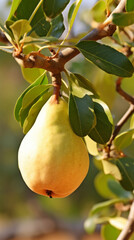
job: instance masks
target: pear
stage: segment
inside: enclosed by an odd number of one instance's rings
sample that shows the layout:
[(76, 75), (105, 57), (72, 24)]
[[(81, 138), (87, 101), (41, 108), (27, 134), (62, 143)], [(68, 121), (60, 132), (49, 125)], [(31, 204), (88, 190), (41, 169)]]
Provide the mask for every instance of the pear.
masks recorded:
[(58, 103), (52, 101), (51, 97), (42, 108), (34, 124), (27, 134), (26, 134), (21, 143), (18, 154), (19, 168), (23, 178), (28, 187), (33, 191), (39, 194), (51, 197), (58, 198), (62, 198), (67, 196), (77, 189), (82, 182), (86, 176), (88, 171), (89, 165), (89, 159), (88, 152), (83, 139), (76, 135), (73, 131), (70, 125), (68, 113), (68, 105), (65, 101), (60, 98)]

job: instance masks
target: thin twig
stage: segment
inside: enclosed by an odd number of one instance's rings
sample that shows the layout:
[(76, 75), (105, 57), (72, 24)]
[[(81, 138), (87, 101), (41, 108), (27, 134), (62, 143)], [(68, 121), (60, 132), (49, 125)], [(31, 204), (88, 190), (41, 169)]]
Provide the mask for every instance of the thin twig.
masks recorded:
[(128, 218), (127, 223), (123, 230), (117, 239), (118, 240), (128, 240), (134, 231), (134, 201), (133, 201), (131, 206)]
[[(116, 26), (113, 24), (109, 24), (109, 25), (104, 28), (106, 29), (104, 29), (101, 24), (101, 28), (99, 27), (94, 29), (88, 34), (79, 41), (82, 41), (89, 40), (96, 41), (108, 36), (112, 36), (116, 29)], [(64, 49), (61, 53), (63, 57), (64, 63), (68, 62), (69, 61), (80, 53), (80, 51), (76, 48), (69, 48), (71, 47)]]
[(125, 92), (121, 87), (121, 85), (123, 78), (119, 77), (116, 82), (116, 91), (124, 98), (129, 102), (134, 105), (134, 97), (133, 97)]
[(114, 131), (108, 144), (109, 148), (111, 147), (112, 143), (112, 142), (115, 138), (119, 132), (122, 127), (133, 113), (134, 113), (134, 106), (132, 103), (126, 112), (119, 121), (115, 127)]
[(107, 24), (108, 22), (112, 22), (112, 16), (114, 13), (118, 13), (123, 12), (124, 9), (126, 5), (127, 0), (121, 0), (119, 4), (117, 6), (112, 12), (109, 17), (105, 20), (104, 24)]

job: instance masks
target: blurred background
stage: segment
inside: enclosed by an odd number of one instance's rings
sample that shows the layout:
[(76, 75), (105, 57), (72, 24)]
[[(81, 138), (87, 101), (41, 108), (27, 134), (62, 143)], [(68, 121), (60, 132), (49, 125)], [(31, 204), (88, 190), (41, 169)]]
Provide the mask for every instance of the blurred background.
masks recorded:
[[(12, 239), (21, 240), (40, 239), (49, 240), (80, 240), (101, 239), (98, 234), (89, 236), (84, 232), (83, 223), (87, 216), (91, 208), (95, 203), (103, 200), (96, 191), (94, 185), (94, 179), (98, 171), (92, 160), (90, 155), (90, 169), (86, 178), (79, 188), (69, 197), (62, 199), (51, 199), (35, 194), (27, 188), (21, 177), (18, 167), (17, 158), (18, 147), (23, 137), (22, 129), (21, 128), (16, 121), (13, 113), (16, 100), (28, 85), (28, 84), (23, 78), (20, 68), (10, 54), (0, 51), (0, 136), (0, 240)], [(68, 67), (72, 72), (76, 72), (81, 74), (91, 80), (99, 93), (100, 93), (101, 99), (105, 101), (111, 109), (115, 123), (116, 123), (126, 110), (128, 105), (121, 97), (116, 94), (115, 89), (115, 83), (116, 77), (105, 73), (90, 63), (86, 61), (80, 56), (78, 56), (69, 63)], [(79, 13), (76, 21), (74, 25), (72, 34), (75, 35), (83, 31), (89, 30), (90, 24), (88, 20), (89, 14), (86, 9), (91, 6), (94, 2), (85, 0)], [(0, 12), (1, 20), (4, 21), (8, 15), (9, 11), (9, 3), (5, 0), (0, 0)], [(133, 86), (133, 78), (129, 79), (124, 79), (123, 86), (130, 94), (134, 94)], [(76, 22), (79, 21), (80, 25)]]

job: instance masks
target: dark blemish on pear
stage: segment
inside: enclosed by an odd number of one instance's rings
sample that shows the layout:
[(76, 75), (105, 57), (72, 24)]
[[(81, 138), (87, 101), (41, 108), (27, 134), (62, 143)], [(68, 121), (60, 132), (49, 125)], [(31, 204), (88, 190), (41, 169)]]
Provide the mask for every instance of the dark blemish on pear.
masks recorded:
[(54, 193), (50, 190), (46, 190), (46, 194), (51, 198), (52, 198), (52, 193)]

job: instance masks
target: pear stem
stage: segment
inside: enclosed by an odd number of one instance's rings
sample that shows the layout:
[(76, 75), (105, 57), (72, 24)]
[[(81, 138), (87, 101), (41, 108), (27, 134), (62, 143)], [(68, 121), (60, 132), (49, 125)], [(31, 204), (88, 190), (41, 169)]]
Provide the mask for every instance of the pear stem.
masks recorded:
[(54, 102), (58, 104), (59, 103), (59, 99), (61, 84), (61, 74), (60, 73), (58, 74), (52, 74), (52, 84), (54, 89), (53, 90), (53, 94), (52, 101), (54, 104)]

